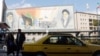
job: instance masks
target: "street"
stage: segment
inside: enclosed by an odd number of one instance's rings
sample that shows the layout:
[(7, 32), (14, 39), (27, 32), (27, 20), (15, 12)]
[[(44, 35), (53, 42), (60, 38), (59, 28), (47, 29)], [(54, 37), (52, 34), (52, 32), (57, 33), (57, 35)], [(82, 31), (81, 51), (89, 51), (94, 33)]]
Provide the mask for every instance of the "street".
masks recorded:
[[(0, 51), (0, 56), (7, 56), (7, 53), (5, 51), (1, 50)], [(13, 56), (11, 53), (9, 56)], [(19, 56), (22, 56), (20, 53)]]
[(0, 56), (7, 56), (6, 53), (0, 53)]
[[(7, 54), (2, 52), (0, 52), (0, 56), (7, 56)], [(11, 53), (9, 56), (13, 56)], [(18, 56), (23, 56), (21, 54)]]

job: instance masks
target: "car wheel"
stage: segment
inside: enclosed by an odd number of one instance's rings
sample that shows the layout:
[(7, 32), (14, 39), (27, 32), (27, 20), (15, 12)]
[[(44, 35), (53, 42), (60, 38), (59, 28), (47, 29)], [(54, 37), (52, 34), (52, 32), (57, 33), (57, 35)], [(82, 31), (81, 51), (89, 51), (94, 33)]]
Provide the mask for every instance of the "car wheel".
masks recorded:
[(100, 52), (96, 52), (93, 56), (100, 56)]
[(47, 56), (43, 53), (36, 53), (36, 55), (34, 56)]
[(23, 52), (22, 51), (22, 56), (29, 56), (29, 54), (27, 54)]
[(22, 54), (22, 56), (26, 56), (28, 55)]

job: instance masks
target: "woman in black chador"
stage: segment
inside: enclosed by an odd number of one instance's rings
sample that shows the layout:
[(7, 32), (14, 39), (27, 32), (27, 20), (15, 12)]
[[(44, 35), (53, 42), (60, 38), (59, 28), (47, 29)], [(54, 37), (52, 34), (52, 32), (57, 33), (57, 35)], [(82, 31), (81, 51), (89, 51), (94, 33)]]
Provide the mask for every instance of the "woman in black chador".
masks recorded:
[(15, 52), (14, 54), (15, 48), (14, 37), (12, 33), (9, 33), (7, 37), (7, 56), (10, 56), (8, 55), (12, 53), (13, 55), (14, 56), (15, 56)]

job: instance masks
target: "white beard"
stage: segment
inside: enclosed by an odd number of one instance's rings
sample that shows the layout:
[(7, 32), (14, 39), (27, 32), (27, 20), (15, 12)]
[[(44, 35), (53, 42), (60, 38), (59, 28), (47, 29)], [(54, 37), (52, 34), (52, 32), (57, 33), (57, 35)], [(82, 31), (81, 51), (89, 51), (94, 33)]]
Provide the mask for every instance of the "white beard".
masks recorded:
[(66, 26), (67, 20), (64, 20), (63, 25)]

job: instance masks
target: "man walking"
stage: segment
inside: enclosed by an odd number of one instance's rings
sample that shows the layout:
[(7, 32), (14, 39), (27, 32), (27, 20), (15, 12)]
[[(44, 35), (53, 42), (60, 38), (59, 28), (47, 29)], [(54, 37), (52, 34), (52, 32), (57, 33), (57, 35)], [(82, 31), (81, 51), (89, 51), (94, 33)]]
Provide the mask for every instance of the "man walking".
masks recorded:
[(19, 56), (19, 53), (22, 48), (22, 46), (25, 40), (25, 34), (21, 32), (21, 29), (18, 29), (18, 31), (16, 41), (17, 50), (16, 51), (16, 56)]

